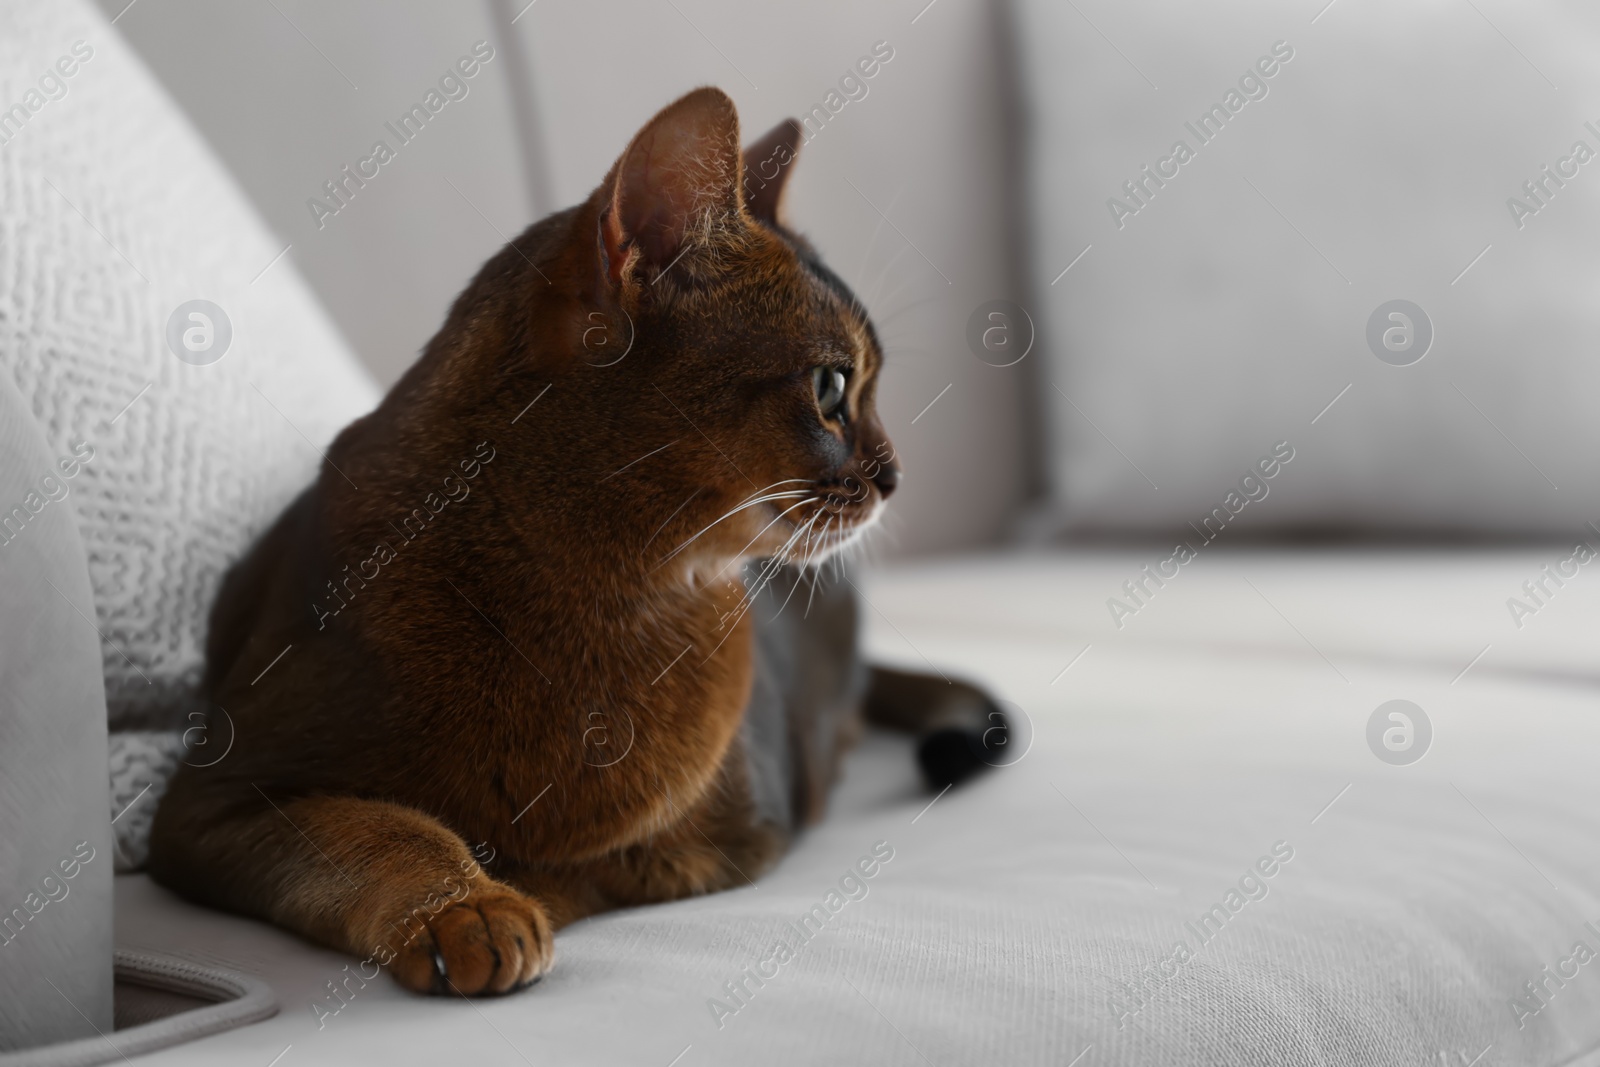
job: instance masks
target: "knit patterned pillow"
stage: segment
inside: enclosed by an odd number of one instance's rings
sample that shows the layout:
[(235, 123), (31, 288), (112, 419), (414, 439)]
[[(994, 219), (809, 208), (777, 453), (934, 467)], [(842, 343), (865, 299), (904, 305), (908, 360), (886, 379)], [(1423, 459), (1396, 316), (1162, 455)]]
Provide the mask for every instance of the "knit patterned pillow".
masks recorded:
[(101, 637), (111, 740), (112, 804), (119, 870), (143, 864), (151, 815), (176, 760), (208, 761), (222, 754), (230, 738), (203, 736), (199, 690), (206, 618), (223, 572), (317, 471), (321, 450), (339, 429), (372, 406), (377, 393), (268, 230), (189, 124), (98, 11), (84, 0), (0, 0), (0, 372), (14, 380), (55, 452), (77, 469), (19, 500), (0, 500), (0, 553), (17, 539), (43, 535), (33, 518), (45, 508), (72, 508), (85, 544), (95, 599), (94, 625)]

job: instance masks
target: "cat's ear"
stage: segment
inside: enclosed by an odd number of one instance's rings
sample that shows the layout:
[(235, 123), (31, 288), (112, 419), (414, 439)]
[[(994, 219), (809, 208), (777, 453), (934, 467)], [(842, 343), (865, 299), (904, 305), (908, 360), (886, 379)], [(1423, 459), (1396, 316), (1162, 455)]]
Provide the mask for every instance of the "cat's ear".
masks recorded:
[(791, 118), (783, 121), (744, 150), (744, 187), (746, 209), (750, 215), (767, 224), (778, 225), (788, 178), (802, 142), (802, 126)]
[(625, 276), (663, 271), (696, 246), (707, 246), (727, 238), (732, 231), (748, 225), (740, 214), (739, 188), (741, 162), (738, 119), (733, 101), (719, 89), (703, 88), (692, 92), (662, 110), (638, 133), (613, 168), (602, 191), (599, 239), (603, 268), (613, 285), (620, 285)]

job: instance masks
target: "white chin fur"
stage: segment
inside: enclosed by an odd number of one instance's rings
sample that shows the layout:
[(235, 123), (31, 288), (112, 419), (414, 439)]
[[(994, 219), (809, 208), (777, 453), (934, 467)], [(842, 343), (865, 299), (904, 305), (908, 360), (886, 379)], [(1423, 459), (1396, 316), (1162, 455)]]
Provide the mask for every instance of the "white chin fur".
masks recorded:
[(813, 542), (809, 548), (800, 553), (796, 562), (804, 562), (809, 566), (818, 566), (861, 540), (869, 529), (879, 522), (886, 504), (880, 496), (866, 519), (856, 523), (843, 533), (833, 528), (829, 529), (826, 541), (821, 543)]
[[(825, 540), (819, 541), (815, 536), (808, 544), (803, 536), (789, 551), (789, 563), (814, 567), (819, 566), (862, 539), (867, 531), (880, 520), (886, 503), (879, 497), (867, 518), (854, 524), (846, 531), (840, 532), (837, 521), (828, 529)], [(682, 560), (680, 574), (689, 587), (698, 588), (739, 573), (745, 563), (768, 557), (760, 550), (749, 550), (736, 560), (693, 557), (690, 553)], [(817, 525), (826, 524), (827, 520), (822, 518)]]

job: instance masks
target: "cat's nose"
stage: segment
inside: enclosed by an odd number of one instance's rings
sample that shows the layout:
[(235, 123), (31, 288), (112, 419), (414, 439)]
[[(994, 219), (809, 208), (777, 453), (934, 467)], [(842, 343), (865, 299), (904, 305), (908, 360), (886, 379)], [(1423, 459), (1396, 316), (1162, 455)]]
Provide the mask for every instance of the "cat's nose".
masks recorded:
[(884, 464), (879, 470), (873, 480), (883, 498), (887, 499), (898, 486), (901, 475), (900, 469), (895, 464)]

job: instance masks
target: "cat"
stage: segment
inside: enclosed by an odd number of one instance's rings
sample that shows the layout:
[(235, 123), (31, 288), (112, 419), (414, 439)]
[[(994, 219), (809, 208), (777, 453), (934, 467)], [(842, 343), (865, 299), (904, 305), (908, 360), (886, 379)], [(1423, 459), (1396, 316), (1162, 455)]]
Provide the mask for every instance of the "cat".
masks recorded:
[(338, 435), (317, 478), (225, 578), (211, 616), (204, 689), (235, 725), (231, 755), (211, 766), (181, 766), (155, 816), (148, 870), (159, 883), (196, 902), (265, 919), (373, 963), (416, 992), (493, 995), (526, 986), (550, 970), (556, 928), (601, 911), (750, 884), (778, 860), (797, 831), (820, 818), (842, 754), (866, 721), (925, 735), (918, 756), (930, 785), (944, 787), (993, 762), (1005, 739), (1005, 716), (978, 687), (862, 664), (856, 652), (856, 591), (848, 572), (826, 581), (818, 569), (874, 523), (902, 473), (874, 405), (882, 349), (864, 307), (780, 217), (802, 130), (788, 120), (741, 154), (734, 102), (708, 87), (673, 102), (639, 131), (588, 201), (538, 222), (490, 259), (456, 301), (440, 331), (377, 408)]

